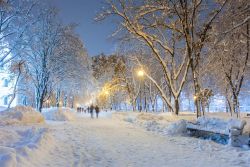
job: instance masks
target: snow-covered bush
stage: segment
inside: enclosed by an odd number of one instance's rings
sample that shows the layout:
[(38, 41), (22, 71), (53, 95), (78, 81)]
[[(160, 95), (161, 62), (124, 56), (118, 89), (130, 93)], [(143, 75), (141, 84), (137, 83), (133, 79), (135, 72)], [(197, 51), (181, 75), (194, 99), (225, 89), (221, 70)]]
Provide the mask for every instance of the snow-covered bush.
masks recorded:
[(187, 127), (186, 129), (187, 124), (185, 120), (179, 120), (179, 121), (172, 123), (165, 129), (165, 132), (170, 135), (178, 135), (185, 134), (187, 131)]
[(31, 107), (20, 106), (16, 106), (16, 107), (11, 108), (4, 111), (0, 113), (0, 124), (2, 125), (19, 124), (39, 123), (44, 123), (44, 119), (43, 115), (35, 110)]
[(159, 121), (164, 119), (164, 117), (159, 115), (148, 113), (140, 113), (137, 117), (138, 120), (149, 121), (154, 121), (152, 120), (156, 121)]
[(61, 121), (73, 121), (77, 118), (76, 117), (74, 110), (73, 110), (69, 108), (49, 108), (51, 109), (44, 110), (42, 113), (44, 116), (46, 120)]
[(136, 118), (134, 117), (125, 117), (123, 120), (130, 123), (134, 123), (136, 120)]

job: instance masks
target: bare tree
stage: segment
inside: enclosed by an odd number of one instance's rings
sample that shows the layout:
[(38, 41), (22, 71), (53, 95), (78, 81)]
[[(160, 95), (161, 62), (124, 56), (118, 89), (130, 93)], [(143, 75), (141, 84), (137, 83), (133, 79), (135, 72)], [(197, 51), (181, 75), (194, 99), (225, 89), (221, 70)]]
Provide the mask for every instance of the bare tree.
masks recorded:
[[(164, 74), (164, 77), (171, 91), (172, 95), (174, 99), (174, 104), (172, 104), (169, 98), (164, 91), (153, 77), (147, 72), (146, 75), (155, 85), (159, 91), (161, 96), (170, 108), (174, 110), (177, 115), (179, 112), (179, 98), (182, 89), (185, 82), (190, 62), (189, 55), (176, 47), (176, 44), (182, 41), (178, 41), (176, 37), (181, 35), (177, 28), (176, 19), (171, 16), (174, 11), (171, 10), (169, 3), (161, 1), (141, 1), (138, 3), (134, 1), (128, 1), (123, 0), (119, 1), (108, 1), (109, 7), (105, 12), (100, 15), (99, 20), (109, 15), (116, 15), (122, 19), (120, 27), (128, 32), (132, 37), (137, 39), (142, 42), (151, 49), (152, 54), (159, 64)], [(165, 24), (164, 20), (166, 20), (170, 23)]]
[(215, 36), (212, 41), (211, 48), (211, 54), (208, 58), (208, 67), (212, 73), (216, 76), (217, 80), (217, 84), (219, 84), (222, 90), (225, 95), (231, 114), (236, 113), (238, 118), (240, 112), (239, 103), (239, 96), (244, 83), (244, 81), (247, 75), (247, 68), (249, 60), (249, 20), (248, 22), (249, 14), (249, 9), (247, 9), (248, 3), (244, 0), (242, 1), (230, 1), (230, 2), (226, 9), (227, 9), (224, 13), (219, 19), (217, 24), (215, 24), (214, 28), (214, 32)]
[(22, 0), (3, 0), (0, 4), (0, 66), (2, 66), (9, 62), (18, 56), (22, 50), (23, 44), (23, 38), (25, 31), (26, 33), (28, 28), (32, 23), (32, 10), (36, 4), (36, 1), (29, 1), (29, 2)]
[(84, 91), (86, 87), (89, 82), (90, 71), (88, 68), (89, 62), (87, 53), (81, 41), (78, 36), (74, 32), (74, 26), (69, 26), (65, 28), (62, 34), (63, 39), (61, 40), (62, 44), (58, 49), (59, 54), (54, 55), (50, 63), (53, 64), (53, 83), (52, 87), (55, 92), (56, 96), (56, 105), (58, 108), (61, 100), (61, 95), (64, 94), (64, 99), (67, 96), (71, 96), (84, 95)]
[(50, 8), (46, 9), (41, 9), (38, 13), (37, 20), (35, 24), (31, 27), (27, 36), (26, 53), (27, 57), (26, 58), (26, 63), (28, 71), (32, 79), (35, 88), (36, 100), (36, 109), (41, 112), (43, 104), (46, 99), (50, 94), (52, 90), (51, 85), (52, 87), (52, 74), (55, 68), (53, 61), (53, 57), (60, 53), (58, 50), (62, 44), (62, 39), (63, 26), (60, 25), (56, 19), (56, 13), (54, 9)]

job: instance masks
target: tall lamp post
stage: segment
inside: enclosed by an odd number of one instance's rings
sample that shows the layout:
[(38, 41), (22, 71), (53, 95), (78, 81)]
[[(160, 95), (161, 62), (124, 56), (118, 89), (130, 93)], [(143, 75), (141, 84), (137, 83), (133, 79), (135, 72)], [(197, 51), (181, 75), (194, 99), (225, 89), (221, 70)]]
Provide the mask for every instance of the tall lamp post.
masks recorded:
[(140, 97), (140, 101), (139, 112), (141, 112), (142, 108), (142, 99), (141, 95), (142, 97), (141, 88), (141, 82), (144, 76), (144, 72), (143, 69), (139, 69), (141, 70), (138, 70), (137, 74), (140, 79), (140, 93), (139, 91)]

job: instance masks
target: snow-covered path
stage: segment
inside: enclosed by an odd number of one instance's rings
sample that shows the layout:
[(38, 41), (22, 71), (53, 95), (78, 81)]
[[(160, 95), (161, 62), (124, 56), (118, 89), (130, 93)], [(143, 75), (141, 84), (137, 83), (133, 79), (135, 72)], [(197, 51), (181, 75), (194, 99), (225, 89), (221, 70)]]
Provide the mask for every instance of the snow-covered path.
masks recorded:
[(204, 141), (192, 138), (182, 137), (166, 137), (144, 131), (144, 130), (122, 121), (111, 119), (97, 119), (92, 120), (88, 118), (82, 118), (75, 122), (53, 123), (49, 123), (49, 128), (54, 142), (49, 142), (54, 146), (43, 146), (49, 148), (47, 154), (42, 156), (33, 158), (29, 161), (30, 165), (38, 167), (50, 166), (53, 167), (67, 167), (71, 166), (88, 167), (127, 167), (131, 166), (136, 167), (140, 166), (151, 167), (155, 166), (160, 167), (176, 167), (174, 166), (187, 167), (214, 167), (247, 166), (249, 165), (246, 158), (250, 158), (249, 152), (238, 153), (237, 149), (216, 144), (209, 141)]

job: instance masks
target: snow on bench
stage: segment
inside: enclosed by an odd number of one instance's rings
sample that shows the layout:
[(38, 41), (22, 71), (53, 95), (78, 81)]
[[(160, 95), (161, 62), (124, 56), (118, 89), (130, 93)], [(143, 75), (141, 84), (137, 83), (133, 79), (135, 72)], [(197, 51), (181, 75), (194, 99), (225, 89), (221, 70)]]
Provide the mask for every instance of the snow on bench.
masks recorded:
[(215, 127), (204, 126), (196, 123), (192, 123), (191, 122), (187, 123), (187, 130), (192, 131), (200, 131), (219, 134), (225, 135), (229, 135), (229, 130), (227, 129), (219, 129)]
[(229, 143), (233, 146), (239, 146), (246, 145), (250, 145), (250, 139), (248, 136), (244, 136), (242, 135), (243, 129), (246, 124), (246, 122), (241, 120), (235, 119), (231, 119), (227, 121), (221, 119), (215, 118), (210, 118), (202, 117), (198, 118), (198, 119), (196, 123), (187, 122), (187, 130), (191, 132), (192, 133), (198, 133), (199, 135), (209, 134), (218, 134), (223, 137), (229, 138)]

